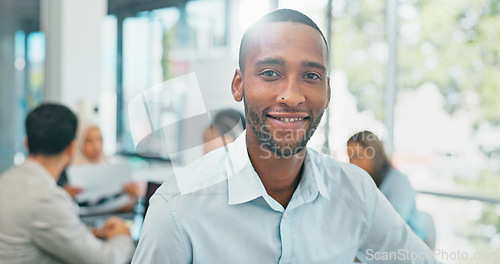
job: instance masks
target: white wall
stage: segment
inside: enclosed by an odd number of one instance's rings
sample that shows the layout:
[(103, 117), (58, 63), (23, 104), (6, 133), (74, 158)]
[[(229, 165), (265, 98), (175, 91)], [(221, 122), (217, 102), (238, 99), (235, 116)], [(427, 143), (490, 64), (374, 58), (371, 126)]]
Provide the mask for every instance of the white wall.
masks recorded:
[(107, 12), (107, 0), (99, 0), (71, 1), (65, 0), (41, 0), (41, 28), (46, 36), (46, 75), (45, 100), (63, 103), (82, 116), (88, 116), (92, 109), (98, 106), (101, 92), (101, 71), (102, 64), (101, 59), (102, 51), (101, 42), (102, 22)]

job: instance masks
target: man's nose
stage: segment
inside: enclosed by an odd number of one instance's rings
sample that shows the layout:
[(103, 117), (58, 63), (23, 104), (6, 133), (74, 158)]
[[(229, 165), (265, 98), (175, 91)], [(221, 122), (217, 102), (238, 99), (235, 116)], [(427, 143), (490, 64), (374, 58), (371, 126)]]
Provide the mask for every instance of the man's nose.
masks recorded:
[(299, 105), (305, 101), (305, 97), (299, 83), (296, 79), (297, 78), (288, 78), (284, 84), (281, 88), (279, 93), (277, 95), (276, 101), (279, 103), (284, 104), (292, 108), (293, 108)]

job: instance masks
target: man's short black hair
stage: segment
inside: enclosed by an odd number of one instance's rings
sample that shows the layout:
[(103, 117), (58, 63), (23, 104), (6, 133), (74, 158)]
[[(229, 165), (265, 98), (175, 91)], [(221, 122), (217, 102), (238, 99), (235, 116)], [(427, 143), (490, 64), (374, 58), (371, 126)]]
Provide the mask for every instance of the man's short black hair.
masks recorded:
[(29, 153), (36, 155), (46, 155), (48, 156), (60, 154), (66, 149), (75, 138), (77, 127), (77, 119), (74, 113), (65, 106), (57, 104), (45, 103), (32, 110), (28, 115), (26, 119), (26, 130)]
[(239, 67), (242, 72), (244, 71), (244, 65), (247, 54), (248, 43), (251, 36), (255, 30), (266, 24), (276, 22), (289, 22), (298, 23), (302, 24), (307, 25), (315, 29), (320, 33), (323, 40), (326, 46), (328, 57), (328, 43), (322, 32), (314, 21), (304, 14), (298, 11), (289, 9), (279, 9), (269, 13), (265, 15), (256, 22), (249, 28), (246, 31), (243, 36), (240, 44), (239, 59)]

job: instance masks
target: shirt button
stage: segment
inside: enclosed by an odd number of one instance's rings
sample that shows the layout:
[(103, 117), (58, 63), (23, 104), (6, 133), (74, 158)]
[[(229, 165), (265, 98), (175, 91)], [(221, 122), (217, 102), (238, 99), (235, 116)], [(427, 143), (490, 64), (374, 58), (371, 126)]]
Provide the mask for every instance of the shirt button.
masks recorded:
[(286, 213), (284, 214), (283, 215), (283, 219), (286, 219), (287, 215)]

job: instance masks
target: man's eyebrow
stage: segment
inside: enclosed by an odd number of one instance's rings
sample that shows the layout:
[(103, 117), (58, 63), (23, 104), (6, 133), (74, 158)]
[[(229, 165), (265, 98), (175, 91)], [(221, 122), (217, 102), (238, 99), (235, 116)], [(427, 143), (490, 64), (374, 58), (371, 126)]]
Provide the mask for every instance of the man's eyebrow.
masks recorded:
[(273, 65), (284, 66), (285, 65), (285, 61), (283, 59), (279, 58), (265, 58), (258, 61), (253, 65), (256, 66), (266, 65), (270, 64)]
[(326, 67), (321, 63), (316, 62), (312, 61), (306, 61), (302, 62), (302, 64), (303, 67), (308, 67), (317, 68), (321, 70), (326, 71)]

